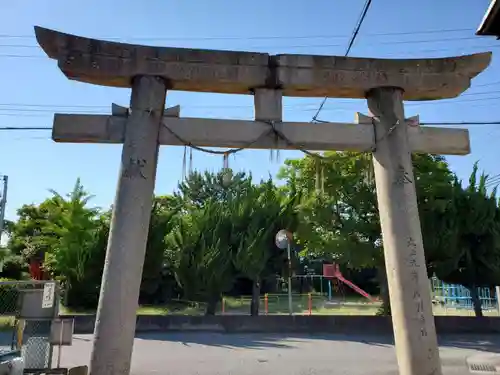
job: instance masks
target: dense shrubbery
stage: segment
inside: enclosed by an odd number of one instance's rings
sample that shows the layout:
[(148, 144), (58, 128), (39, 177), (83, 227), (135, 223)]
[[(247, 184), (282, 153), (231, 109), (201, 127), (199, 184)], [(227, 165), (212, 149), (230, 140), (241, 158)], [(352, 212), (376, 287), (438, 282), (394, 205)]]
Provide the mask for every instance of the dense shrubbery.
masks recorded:
[[(139, 303), (148, 305), (161, 304), (173, 299), (205, 302), (209, 313), (213, 313), (222, 294), (253, 294), (251, 314), (257, 314), (259, 293), (276, 291), (276, 276), (286, 276), (286, 254), (274, 246), (274, 234), (283, 227), (294, 232), (296, 241), (292, 262), (295, 274), (303, 274), (308, 269), (320, 274), (322, 262), (338, 262), (361, 287), (373, 290), (374, 277), (386, 302), (387, 294), (381, 237), (374, 183), (371, 177), (371, 160), (367, 156), (349, 153), (327, 153), (321, 162), (309, 157), (286, 162), (279, 175), (286, 183), (278, 188), (271, 180), (255, 183), (245, 173), (229, 174), (194, 173), (181, 183), (173, 196), (159, 196), (154, 199)], [(476, 179), (477, 167), (473, 171), (468, 187), (464, 188), (449, 170), (444, 158), (416, 154), (414, 158), (416, 184), (428, 269), (446, 281), (456, 282), (471, 288), (500, 284), (500, 212), (495, 194), (486, 194), (486, 176)], [(73, 308), (92, 309), (97, 305), (110, 221), (110, 212), (89, 208), (90, 197), (78, 180), (73, 190), (66, 198), (53, 191), (51, 197), (39, 205), (25, 205), (18, 210), (18, 221), (7, 226), (9, 233), (8, 247), (0, 250), (0, 259), (4, 265), (0, 276), (18, 279), (27, 275), (27, 261), (34, 259), (43, 260), (45, 272), (61, 282), (65, 291), (63, 303)], [(14, 298), (14, 292), (8, 289), (1, 299)], [(299, 291), (312, 286), (298, 283)]]

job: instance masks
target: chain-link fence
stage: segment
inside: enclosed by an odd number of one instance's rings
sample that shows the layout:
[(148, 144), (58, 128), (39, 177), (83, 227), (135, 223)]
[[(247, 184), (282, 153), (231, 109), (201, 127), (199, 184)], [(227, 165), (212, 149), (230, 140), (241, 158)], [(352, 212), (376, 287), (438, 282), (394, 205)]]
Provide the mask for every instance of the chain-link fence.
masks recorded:
[(0, 281), (0, 350), (21, 350), (27, 369), (41, 369), (50, 367), (52, 354), (52, 347), (49, 342), (51, 322), (57, 315), (59, 302), (59, 289), (56, 283), (52, 281)]
[(16, 282), (12, 281), (0, 281), (0, 350), (12, 350), (17, 348), (17, 338), (18, 334), (17, 329), (18, 325), (19, 305), (20, 285)]

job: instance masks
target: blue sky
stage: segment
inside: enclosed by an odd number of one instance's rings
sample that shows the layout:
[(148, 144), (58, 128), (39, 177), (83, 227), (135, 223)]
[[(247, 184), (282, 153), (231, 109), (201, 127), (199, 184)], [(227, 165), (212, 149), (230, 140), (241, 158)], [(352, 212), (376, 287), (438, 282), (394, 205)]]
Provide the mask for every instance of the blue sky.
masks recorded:
[[(207, 0), (129, 0), (85, 1), (85, 6), (63, 0), (3, 1), (0, 17), (0, 126), (51, 126), (53, 112), (92, 113), (109, 113), (112, 102), (128, 106), (130, 91), (90, 85), (67, 80), (52, 61), (42, 54), (33, 37), (33, 25), (39, 25), (74, 34), (104, 39), (111, 38), (134, 43), (179, 47), (244, 50), (273, 53), (299, 53), (342, 56), (365, 0), (255, 0), (251, 1)], [(473, 87), (462, 97), (449, 101), (413, 103), (406, 106), (407, 116), (419, 114), (423, 122), (500, 120), (500, 113), (496, 110), (500, 97), (499, 59), (495, 56), (500, 44), (493, 38), (476, 37), (474, 33), (488, 6), (490, 0), (422, 0), (418, 1), (374, 0), (350, 56), (405, 58), (452, 56), (490, 50), (495, 53), (491, 66), (473, 82)], [(48, 188), (62, 193), (70, 192), (78, 176), (95, 197), (93, 204), (108, 207), (113, 199), (117, 180), (121, 145), (57, 144), (50, 140), (50, 132), (46, 131), (0, 132), (0, 174), (7, 174), (10, 179), (6, 218), (14, 219), (16, 210), (24, 203), (40, 202), (49, 195)], [(189, 117), (237, 118), (252, 119), (252, 97), (246, 96), (168, 92), (167, 106), (181, 104), (181, 115)], [(471, 156), (449, 158), (452, 169), (462, 178), (467, 178), (474, 161), (480, 160), (480, 166), (491, 174), (499, 174), (498, 149), (494, 140), (500, 136), (500, 125), (470, 126), (472, 149)], [(183, 149), (178, 147), (161, 147), (156, 188), (157, 195), (173, 192), (182, 174)], [(243, 151), (229, 161), (233, 169), (251, 171), (257, 178), (275, 174), (281, 163), (271, 161), (267, 151)], [(355, 111), (367, 112), (364, 100), (330, 100), (319, 118), (331, 121), (353, 121)], [(309, 121), (322, 99), (300, 99), (286, 98), (284, 120)], [(194, 152), (193, 160), (195, 169), (219, 170), (223, 158)], [(300, 152), (281, 152), (281, 161), (288, 157), (301, 157)]]

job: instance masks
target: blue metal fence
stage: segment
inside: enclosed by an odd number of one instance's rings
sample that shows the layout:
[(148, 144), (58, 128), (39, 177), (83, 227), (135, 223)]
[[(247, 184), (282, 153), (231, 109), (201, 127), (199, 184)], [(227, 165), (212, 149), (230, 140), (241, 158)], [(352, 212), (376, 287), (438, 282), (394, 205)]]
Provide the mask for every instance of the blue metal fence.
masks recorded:
[[(473, 310), (473, 305), (470, 290), (461, 285), (455, 284), (448, 284), (434, 277), (431, 280), (432, 293), (434, 302), (448, 308), (465, 309)], [(482, 309), (485, 311), (497, 309), (498, 303), (493, 289), (487, 288), (478, 288), (478, 294), (481, 301)]]

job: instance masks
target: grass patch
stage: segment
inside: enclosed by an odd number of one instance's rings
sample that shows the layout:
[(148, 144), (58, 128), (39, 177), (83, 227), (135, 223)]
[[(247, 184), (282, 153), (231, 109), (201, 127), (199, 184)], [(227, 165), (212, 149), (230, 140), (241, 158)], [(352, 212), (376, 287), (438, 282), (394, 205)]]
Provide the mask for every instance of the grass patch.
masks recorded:
[(180, 306), (177, 304), (170, 304), (172, 305), (160, 306), (142, 306), (138, 308), (137, 313), (139, 315), (203, 315), (205, 311), (205, 307), (200, 304), (197, 306)]
[[(363, 298), (351, 297), (328, 301), (326, 297), (316, 294), (312, 294), (312, 315), (376, 315), (381, 305), (381, 302), (370, 302)], [(206, 304), (176, 300), (160, 306), (140, 306), (137, 311), (137, 315), (176, 315), (197, 316), (204, 315)], [(251, 299), (248, 295), (241, 297), (224, 297), (224, 315), (250, 315)], [(289, 315), (288, 298), (287, 294), (269, 294), (268, 303), (268, 315)], [(435, 316), (474, 316), (473, 309), (466, 309), (448, 308), (433, 304), (433, 312)], [(309, 299), (307, 295), (292, 295), (292, 302), (293, 313), (299, 315), (309, 315)], [(61, 314), (82, 315), (95, 314), (96, 310), (75, 310), (61, 306)], [(13, 319), (0, 317), (0, 330), (12, 327)], [(260, 314), (265, 316), (265, 300), (263, 295), (260, 300)], [(498, 310), (483, 311), (485, 316), (499, 316)], [(222, 314), (222, 304), (218, 304), (216, 315)]]
[(14, 317), (6, 316), (0, 316), (0, 332), (8, 331), (12, 331), (15, 325), (15, 319)]
[[(178, 301), (171, 301), (171, 302), (158, 306), (140, 306), (137, 310), (137, 315), (203, 315), (205, 310), (205, 305), (201, 303)], [(74, 309), (60, 305), (60, 315), (95, 315), (97, 310), (91, 309)]]

